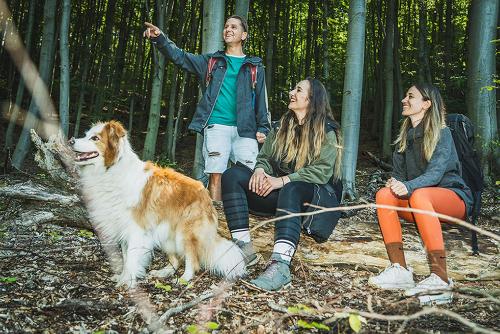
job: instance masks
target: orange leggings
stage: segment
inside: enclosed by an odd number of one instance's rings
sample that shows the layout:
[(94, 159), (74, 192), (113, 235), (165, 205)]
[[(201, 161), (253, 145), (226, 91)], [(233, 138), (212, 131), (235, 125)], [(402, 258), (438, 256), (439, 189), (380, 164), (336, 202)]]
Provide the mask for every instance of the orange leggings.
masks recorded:
[[(432, 211), (461, 219), (465, 219), (465, 203), (456, 193), (449, 189), (436, 187), (422, 188), (415, 190), (408, 200), (398, 199), (387, 186), (377, 191), (376, 198), (376, 204), (381, 204)], [(428, 215), (385, 209), (377, 209), (377, 214), (381, 231), (385, 244), (397, 242), (402, 242), (402, 231), (398, 216), (407, 221), (416, 222), (417, 227), (427, 251), (444, 250), (444, 245), (441, 226), (439, 218)]]

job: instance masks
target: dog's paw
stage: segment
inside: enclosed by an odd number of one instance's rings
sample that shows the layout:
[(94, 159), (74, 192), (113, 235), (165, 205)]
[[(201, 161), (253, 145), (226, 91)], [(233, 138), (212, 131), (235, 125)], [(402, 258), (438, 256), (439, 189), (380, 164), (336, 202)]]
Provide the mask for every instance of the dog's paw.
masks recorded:
[(154, 270), (150, 271), (149, 276), (151, 278), (164, 278), (169, 277), (175, 274), (176, 270), (172, 267), (166, 267), (166, 268), (159, 270)]
[(116, 283), (115, 287), (120, 288), (118, 287), (135, 288), (137, 285), (137, 281), (135, 277), (127, 274), (127, 275), (122, 274), (121, 276), (120, 274)]
[(179, 279), (180, 284), (181, 283), (183, 283), (187, 284), (193, 277), (193, 275), (188, 273), (189, 274), (184, 273)]

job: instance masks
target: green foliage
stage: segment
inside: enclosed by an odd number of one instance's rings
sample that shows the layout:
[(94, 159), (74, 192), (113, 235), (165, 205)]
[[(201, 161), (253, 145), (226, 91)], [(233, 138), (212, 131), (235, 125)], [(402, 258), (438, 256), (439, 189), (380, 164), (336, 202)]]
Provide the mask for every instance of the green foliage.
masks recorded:
[(297, 321), (297, 325), (299, 328), (310, 329), (316, 329), (320, 330), (329, 331), (330, 329), (330, 327), (320, 323), (314, 321), (310, 323), (304, 320), (300, 319)]
[(94, 236), (93, 232), (85, 229), (80, 229), (82, 230), (79, 230), (78, 236), (81, 237), (88, 239), (93, 238)]
[(208, 334), (207, 330), (211, 331), (216, 330), (217, 330), (221, 327), (218, 323), (210, 321), (204, 324), (204, 328), (201, 328), (197, 325), (193, 324), (189, 325), (186, 327), (186, 331), (191, 334)]
[(178, 280), (179, 284), (187, 286), (185, 287), (187, 288), (191, 288), (193, 286), (192, 283), (189, 282), (182, 278), (179, 278)]
[(17, 280), (17, 278), (15, 277), (0, 277), (0, 282), (5, 283), (15, 283)]
[(51, 242), (55, 242), (61, 239), (62, 238), (62, 234), (61, 236), (60, 232), (56, 231), (49, 231), (48, 234), (50, 237)]
[(294, 306), (292, 306), (287, 308), (287, 312), (295, 314), (300, 313), (312, 313), (313, 311), (311, 308), (303, 304), (298, 304)]
[(172, 289), (171, 285), (165, 284), (163, 284), (159, 282), (155, 283), (155, 288), (157, 288), (163, 290), (165, 292), (170, 292)]
[(167, 155), (161, 154), (162, 155), (158, 156), (154, 162), (158, 165), (162, 167), (166, 167), (171, 168), (177, 171), (184, 173), (183, 169), (174, 161), (172, 161), (165, 156)]
[(357, 333), (361, 330), (361, 319), (359, 315), (355, 314), (350, 314), (349, 317), (349, 322), (351, 329)]
[(207, 329), (211, 330), (215, 330), (219, 329), (220, 325), (218, 323), (214, 322), (207, 322), (205, 325)]

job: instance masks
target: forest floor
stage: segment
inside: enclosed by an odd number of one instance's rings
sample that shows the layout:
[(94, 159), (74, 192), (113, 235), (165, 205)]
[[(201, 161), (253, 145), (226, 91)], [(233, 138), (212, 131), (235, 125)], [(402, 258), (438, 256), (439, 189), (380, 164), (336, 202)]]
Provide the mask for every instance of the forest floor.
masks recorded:
[[(310, 333), (351, 333), (358, 329), (360, 333), (443, 333), (500, 332), (500, 276), (498, 244), (479, 234), (480, 256), (470, 254), (469, 232), (450, 224), (442, 224), (448, 252), (450, 275), (456, 280), (453, 304), (436, 307), (421, 307), (417, 298), (405, 298), (400, 292), (382, 291), (366, 285), (368, 277), (383, 269), (387, 262), (373, 209), (367, 208), (356, 212), (353, 216), (342, 218), (330, 240), (318, 245), (306, 237), (302, 237), (292, 268), (293, 279), (291, 287), (275, 294), (252, 291), (239, 281), (230, 283), (201, 271), (189, 285), (173, 282), (169, 279), (145, 279), (135, 292), (115, 288), (108, 256), (96, 235), (85, 229), (60, 226), (56, 224), (9, 224), (0, 220), (0, 333), (151, 333), (155, 329), (154, 320), (165, 313), (194, 300), (194, 305), (168, 318), (159, 332), (174, 333)], [(357, 180), (359, 195), (366, 201), (373, 202), (374, 193), (385, 177), (377, 167), (360, 158)], [(425, 254), (413, 224), (404, 224), (404, 230), (409, 262), (414, 265), (418, 280), (428, 273), (425, 267)], [(498, 187), (485, 190), (480, 227), (499, 234), (499, 191)], [(256, 247), (267, 260), (272, 249), (273, 231), (270, 223), (252, 231)], [(159, 270), (168, 260), (157, 251), (150, 268)], [(179, 168), (190, 171), (190, 154), (181, 152)], [(265, 264), (263, 260), (248, 271), (250, 279), (259, 274)], [(223, 212), (218, 208), (221, 234), (228, 236)], [(264, 218), (252, 217), (250, 226), (256, 226)], [(4, 210), (10, 203), (3, 201), (0, 210)], [(200, 302), (199, 296), (211, 296)], [(40, 172), (33, 168), (33, 175)]]

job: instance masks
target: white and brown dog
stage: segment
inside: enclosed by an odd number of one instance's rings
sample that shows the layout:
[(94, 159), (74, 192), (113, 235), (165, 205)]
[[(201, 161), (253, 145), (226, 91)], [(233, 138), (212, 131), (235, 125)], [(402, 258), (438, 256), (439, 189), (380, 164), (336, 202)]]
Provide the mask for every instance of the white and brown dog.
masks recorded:
[(181, 278), (188, 282), (199, 269), (203, 268), (229, 279), (233, 279), (243, 276), (246, 272), (244, 260), (241, 250), (232, 242), (221, 237), (217, 232), (218, 218), (208, 193), (201, 183), (168, 168), (161, 168), (150, 162), (141, 161), (130, 146), (125, 128), (118, 122), (112, 121), (104, 123), (98, 123), (89, 130), (84, 138), (70, 139), (70, 144), (76, 155), (76, 162), (80, 168), (82, 191), (90, 216), (97, 230), (108, 240), (121, 245), (123, 257), (123, 268), (121, 274), (117, 277), (118, 285), (136, 286), (137, 279), (144, 277), (154, 249), (159, 248), (167, 254), (170, 262), (164, 269), (152, 272), (153, 276), (166, 277), (172, 275), (178, 268), (180, 258), (185, 258), (185, 270)]

